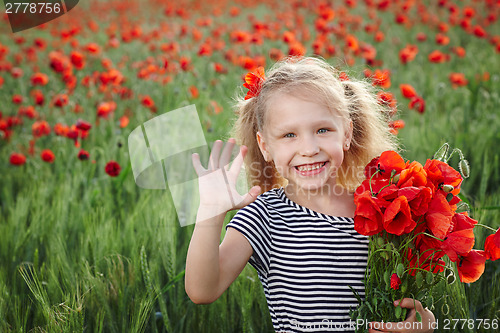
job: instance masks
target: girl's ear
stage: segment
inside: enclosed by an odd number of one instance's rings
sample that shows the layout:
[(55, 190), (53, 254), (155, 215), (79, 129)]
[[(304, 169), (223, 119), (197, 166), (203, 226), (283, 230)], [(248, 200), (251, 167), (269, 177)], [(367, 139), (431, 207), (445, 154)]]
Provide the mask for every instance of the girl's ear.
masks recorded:
[(256, 133), (256, 136), (259, 148), (262, 154), (265, 161), (268, 162), (269, 160), (269, 154), (267, 150), (267, 145), (262, 134), (258, 130)]
[(353, 123), (350, 119), (346, 127), (345, 133), (345, 137), (344, 150), (347, 151), (350, 147), (351, 142), (353, 133)]

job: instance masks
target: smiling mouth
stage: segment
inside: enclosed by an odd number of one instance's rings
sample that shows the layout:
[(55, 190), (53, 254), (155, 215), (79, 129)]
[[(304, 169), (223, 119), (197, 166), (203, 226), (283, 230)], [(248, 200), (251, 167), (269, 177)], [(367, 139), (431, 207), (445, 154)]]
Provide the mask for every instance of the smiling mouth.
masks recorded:
[(299, 166), (295, 166), (295, 169), (302, 172), (307, 171), (311, 171), (319, 169), (323, 167), (326, 163), (327, 162), (320, 162), (318, 163), (301, 165)]

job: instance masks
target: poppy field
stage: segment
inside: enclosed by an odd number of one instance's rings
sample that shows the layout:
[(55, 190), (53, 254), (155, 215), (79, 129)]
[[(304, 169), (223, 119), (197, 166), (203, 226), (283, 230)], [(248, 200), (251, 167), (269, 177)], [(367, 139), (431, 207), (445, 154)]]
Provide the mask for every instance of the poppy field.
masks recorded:
[[(367, 79), (380, 89), (379, 100), (393, 109), (389, 125), (401, 144), (404, 159), (424, 161), (446, 142), (461, 149), (470, 166), (470, 176), (461, 185), (461, 199), (469, 204), (471, 217), (496, 230), (500, 225), (500, 3), (495, 0), (449, 0), (235, 1), (82, 1), (66, 15), (32, 29), (12, 34), (6, 14), (0, 17), (0, 332), (273, 332), (264, 293), (255, 271), (248, 265), (220, 299), (209, 305), (195, 305), (184, 291), (184, 266), (193, 225), (180, 227), (169, 190), (141, 189), (134, 180), (127, 143), (128, 135), (141, 124), (169, 111), (195, 103), (208, 146), (218, 139), (227, 140), (234, 116), (232, 109), (234, 95), (243, 93), (243, 76), (261, 66), (267, 68), (284, 56), (318, 55), (350, 75)], [(440, 320), (463, 319), (500, 319), (500, 260), (488, 262), (480, 280), (466, 285), (452, 278), (435, 289), (433, 314)], [(483, 250), (488, 228), (476, 228), (474, 249)], [(456, 332), (492, 332), (491, 328), (466, 326), (456, 328)], [(450, 165), (457, 168), (458, 155), (450, 160)]]

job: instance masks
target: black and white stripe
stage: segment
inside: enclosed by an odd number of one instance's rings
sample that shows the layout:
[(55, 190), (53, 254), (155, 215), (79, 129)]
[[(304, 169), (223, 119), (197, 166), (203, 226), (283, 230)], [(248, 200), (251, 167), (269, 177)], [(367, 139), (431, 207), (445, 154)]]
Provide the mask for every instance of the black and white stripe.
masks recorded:
[(313, 211), (294, 202), (287, 198), (283, 188), (271, 190), (261, 195), (252, 203), (239, 211), (225, 228), (231, 227), (241, 232), (249, 241), (254, 251), (249, 263), (256, 269), (265, 293), (274, 328), (278, 332), (324, 332), (341, 331), (342, 326), (347, 331), (354, 331), (349, 326), (349, 310), (356, 307), (358, 303), (349, 287), (351, 286), (364, 296), (363, 279), (367, 263), (368, 245), (368, 238), (354, 231), (352, 218), (330, 216)]

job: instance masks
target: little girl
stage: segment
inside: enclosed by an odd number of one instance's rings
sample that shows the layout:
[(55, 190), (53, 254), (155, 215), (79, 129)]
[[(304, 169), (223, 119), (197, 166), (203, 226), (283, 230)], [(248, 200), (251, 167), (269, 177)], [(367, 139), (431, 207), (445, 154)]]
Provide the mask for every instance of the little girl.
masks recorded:
[[(266, 74), (259, 70), (246, 76), (247, 95), (236, 104), (238, 118), (233, 129), (234, 135), (222, 149), (223, 143), (219, 140), (214, 143), (207, 169), (203, 168), (198, 155), (193, 154), (193, 165), (199, 177), (200, 203), (195, 227), (186, 259), (185, 286), (187, 294), (194, 303), (202, 304), (214, 302), (237, 277), (248, 262), (256, 269), (264, 290), (274, 328), (278, 332), (314, 332), (353, 331), (356, 324), (365, 326), (369, 324), (350, 321), (349, 311), (359, 305), (350, 287), (364, 295), (363, 279), (367, 263), (368, 238), (357, 233), (353, 227), (354, 211), (353, 190), (362, 182), (364, 166), (382, 152), (397, 148), (394, 139), (389, 130), (383, 108), (379, 105), (370, 84), (351, 79), (320, 59), (305, 57), (300, 59), (290, 58), (280, 61)], [(429, 325), (434, 319), (433, 314), (411, 299), (403, 299), (401, 305), (411, 309), (407, 321), (400, 323), (374, 323), (370, 332), (433, 332)], [(243, 162), (252, 187), (244, 197), (236, 192), (235, 184)], [(225, 214), (232, 209), (240, 209), (227, 226), (224, 241), (218, 245)], [(409, 324), (416, 322), (415, 310), (420, 312), (424, 323), (420, 330), (408, 330)], [(229, 167), (232, 150), (236, 142), (241, 146), (239, 154)]]

